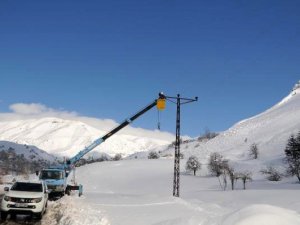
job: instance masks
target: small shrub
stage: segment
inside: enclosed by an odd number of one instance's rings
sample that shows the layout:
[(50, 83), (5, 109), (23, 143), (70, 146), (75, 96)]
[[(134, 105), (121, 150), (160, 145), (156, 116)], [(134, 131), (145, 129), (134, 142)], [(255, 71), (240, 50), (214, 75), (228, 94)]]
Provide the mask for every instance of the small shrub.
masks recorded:
[(180, 153), (180, 159), (184, 159), (184, 154), (182, 153)]
[[(110, 160), (109, 159), (107, 155), (106, 155), (102, 155), (95, 161), (101, 162)], [(122, 159), (122, 156), (121, 157)]]
[(270, 181), (279, 181), (281, 180), (283, 175), (277, 170), (273, 167), (271, 166), (269, 166), (265, 169), (261, 170), (261, 173), (267, 176), (265, 177)]
[(174, 156), (171, 154), (165, 154), (161, 156), (165, 158), (170, 158)]
[(114, 161), (117, 161), (122, 160), (122, 155), (119, 153), (117, 153), (113, 158)]
[(153, 151), (151, 151), (150, 153), (149, 151), (148, 158), (149, 159), (156, 159), (160, 158), (160, 156), (157, 152)]
[(199, 142), (206, 141), (214, 138), (218, 136), (218, 133), (214, 132), (212, 132), (207, 128), (206, 127), (204, 134), (199, 136), (198, 139)]

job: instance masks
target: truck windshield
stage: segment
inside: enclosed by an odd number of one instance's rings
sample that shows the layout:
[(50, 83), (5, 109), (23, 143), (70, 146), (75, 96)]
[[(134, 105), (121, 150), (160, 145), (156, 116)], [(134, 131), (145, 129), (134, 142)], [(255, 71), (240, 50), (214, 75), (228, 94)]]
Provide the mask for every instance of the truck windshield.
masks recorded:
[(30, 183), (16, 182), (11, 188), (11, 190), (15, 191), (19, 191), (36, 192), (43, 192), (42, 184), (36, 183)]
[(63, 177), (63, 173), (60, 171), (42, 171), (40, 175), (40, 179), (62, 179)]

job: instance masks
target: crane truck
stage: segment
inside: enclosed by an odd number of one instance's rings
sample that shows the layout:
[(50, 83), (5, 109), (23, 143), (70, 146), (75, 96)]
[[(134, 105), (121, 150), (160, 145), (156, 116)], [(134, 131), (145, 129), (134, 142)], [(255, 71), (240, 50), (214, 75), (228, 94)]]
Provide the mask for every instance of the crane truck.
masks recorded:
[(65, 161), (62, 165), (54, 167), (44, 168), (39, 174), (39, 179), (45, 181), (52, 196), (56, 196), (60, 197), (66, 194), (70, 194), (70, 190), (79, 190), (79, 196), (82, 195), (83, 188), (81, 184), (77, 185), (76, 183), (68, 184), (68, 176), (71, 171), (75, 169), (75, 165), (82, 157), (105, 141), (110, 137), (131, 123), (136, 119), (151, 109), (155, 106), (157, 106), (158, 110), (163, 110), (165, 107), (165, 102), (166, 98), (163, 93), (159, 93), (158, 98), (129, 118), (125, 119), (122, 123), (109, 132), (103, 136), (97, 139), (92, 143), (79, 152), (73, 157)]

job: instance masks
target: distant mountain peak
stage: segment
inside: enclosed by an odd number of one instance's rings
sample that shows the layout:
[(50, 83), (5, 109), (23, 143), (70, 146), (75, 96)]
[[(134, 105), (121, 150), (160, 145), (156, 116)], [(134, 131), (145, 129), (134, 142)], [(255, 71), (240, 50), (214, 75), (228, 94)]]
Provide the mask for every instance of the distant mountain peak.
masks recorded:
[[(13, 121), (0, 122), (0, 139), (2, 140), (29, 145), (33, 145), (52, 154), (60, 156), (73, 156), (90, 144), (95, 140), (106, 133), (106, 124), (102, 123), (104, 128), (100, 129), (93, 127), (88, 124), (78, 120), (64, 119), (52, 117), (42, 117), (44, 118), (28, 119)], [(145, 151), (170, 144), (170, 142), (167, 138), (165, 139), (156, 138), (157, 135), (153, 132), (153, 137), (149, 136), (138, 136), (134, 134), (128, 134), (120, 132), (104, 143), (95, 148), (95, 151), (108, 154), (112, 156), (119, 153), (125, 156), (136, 152)]]
[(294, 86), (292, 90), (293, 91), (299, 90), (300, 88), (300, 79)]

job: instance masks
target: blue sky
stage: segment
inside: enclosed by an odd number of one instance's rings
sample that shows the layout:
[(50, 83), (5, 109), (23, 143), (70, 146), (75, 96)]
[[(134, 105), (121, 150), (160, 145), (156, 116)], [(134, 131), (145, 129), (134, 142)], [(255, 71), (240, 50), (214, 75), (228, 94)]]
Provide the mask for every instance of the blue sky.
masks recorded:
[[(199, 102), (182, 106), (182, 133), (191, 136), (198, 136), (207, 128), (213, 131), (225, 130), (240, 120), (264, 111), (285, 97), (300, 77), (300, 1), (201, 1), (197, 0), (185, 1), (170, 0), (94, 1), (61, 0), (57, 1), (17, 1), (1, 0), (0, 5), (0, 75), (1, 79), (0, 112), (9, 112), (9, 106), (15, 103), (39, 103), (58, 110), (74, 111), (83, 116), (112, 119), (119, 122), (149, 103), (162, 91), (169, 95), (180, 94), (185, 97), (199, 96)], [(162, 130), (175, 133), (175, 106), (169, 104), (162, 114)], [(150, 129), (156, 129), (157, 112), (153, 110), (136, 121), (134, 126)]]

